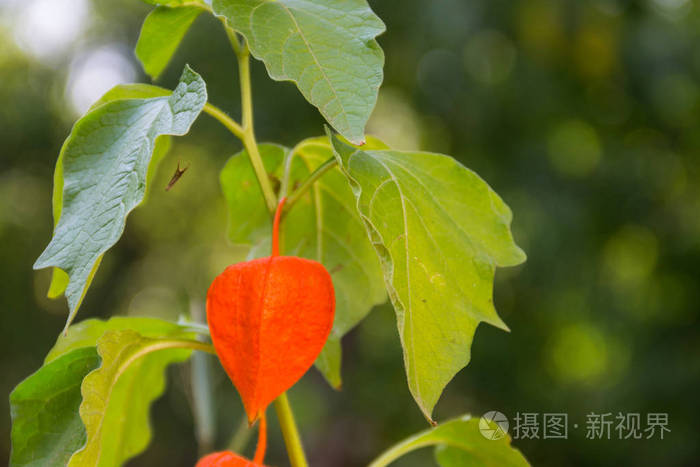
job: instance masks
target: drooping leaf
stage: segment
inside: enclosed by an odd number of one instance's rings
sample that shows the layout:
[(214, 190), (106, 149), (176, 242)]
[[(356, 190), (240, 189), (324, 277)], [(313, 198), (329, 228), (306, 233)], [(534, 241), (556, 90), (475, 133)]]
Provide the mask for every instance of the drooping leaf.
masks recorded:
[(383, 266), (386, 286), (395, 309), (410, 391), (426, 417), (430, 420), (432, 410), (446, 385), (469, 361), (471, 344), (477, 325), (483, 321), (506, 330), (506, 326), (498, 316), (493, 305), (492, 290), (496, 266), (513, 266), (525, 261), (525, 254), (515, 245), (510, 231), (511, 211), (496, 193), (477, 175), (447, 156), (432, 153), (361, 149), (348, 145), (333, 136), (333, 144), (340, 167), (353, 187), (359, 212)]
[[(110, 102), (124, 99), (145, 98), (168, 96), (172, 94), (171, 90), (155, 86), (143, 84), (126, 84), (113, 87), (91, 106), (90, 111), (100, 106)], [(66, 144), (64, 143), (55, 166), (52, 205), (54, 221), (54, 227), (58, 222), (61, 215), (63, 200), (63, 160)], [(47, 296), (53, 299), (63, 295), (69, 282), (69, 275), (59, 268), (55, 267), (52, 270), (52, 277)], [(154, 152), (153, 161), (149, 169), (149, 175), (160, 159), (165, 156), (170, 146), (170, 137), (162, 136), (156, 140)], [(85, 291), (89, 287), (101, 261), (101, 255), (94, 265), (86, 282)]]
[(70, 278), (65, 291), (70, 310), (67, 326), (75, 315), (101, 255), (114, 244), (122, 234), (127, 214), (143, 200), (148, 172), (157, 138), (162, 135), (184, 135), (201, 111), (207, 99), (204, 80), (188, 67), (183, 73), (180, 83), (170, 96), (115, 100), (94, 108), (76, 123), (62, 151), (60, 163), (64, 182), (60, 198), (61, 208), (53, 212), (58, 214), (58, 221), (51, 241), (34, 265), (36, 269), (55, 266), (66, 272)]
[(406, 454), (417, 449), (430, 446), (436, 446), (436, 458), (441, 467), (466, 467), (470, 466), (489, 467), (521, 467), (529, 465), (524, 456), (516, 449), (512, 447), (510, 437), (505, 434), (501, 439), (489, 439), (482, 435), (479, 428), (479, 419), (474, 419), (467, 415), (460, 418), (448, 421), (437, 427), (426, 430), (408, 438), (391, 447), (368, 466), (371, 467), (383, 467)]
[[(116, 317), (106, 321), (91, 319), (78, 323), (70, 327), (65, 335), (61, 335), (47, 356), (43, 367), (19, 385), (11, 395), (13, 426), (13, 444), (12, 465), (44, 466), (48, 465), (65, 466), (73, 453), (85, 445), (87, 437), (85, 428), (79, 414), (79, 408), (82, 398), (80, 389), (83, 378), (100, 365), (100, 358), (95, 347), (99, 338), (106, 332), (129, 330), (159, 341), (177, 339), (191, 339), (193, 336), (186, 326), (158, 319), (134, 317)], [(127, 395), (128, 399), (117, 397), (111, 410), (121, 411), (128, 430), (132, 423), (142, 423), (141, 411), (147, 414), (147, 400), (139, 395)], [(149, 354), (143, 358), (146, 364), (139, 372), (148, 372), (150, 368), (158, 369), (158, 365), (152, 359), (153, 355)], [(131, 378), (131, 385), (143, 376), (130, 373), (128, 369), (120, 379)], [(130, 418), (135, 412), (139, 417), (132, 422)], [(149, 376), (143, 382), (151, 381)], [(126, 390), (133, 393), (133, 387)]]
[(135, 50), (135, 54), (142, 64), (144, 69), (154, 80), (158, 78), (167, 66), (193, 22), (205, 9), (199, 6), (172, 7), (164, 6), (159, 6), (145, 18)]
[[(355, 200), (347, 182), (338, 169), (334, 168), (321, 177), (307, 195), (301, 198), (286, 215), (281, 228), (281, 245), (283, 254), (296, 255), (319, 261), (330, 271), (336, 294), (336, 315), (333, 329), (324, 349), (315, 364), (334, 387), (340, 386), (341, 337), (365, 317), (374, 306), (387, 300), (379, 264), (355, 207)], [(271, 225), (255, 175), (244, 151), (232, 157), (221, 172), (221, 182), (229, 212), (229, 237), (233, 242), (255, 244), (251, 257), (269, 256)], [(297, 146), (291, 169), (290, 190), (300, 183), (315, 169), (333, 156), (328, 138), (313, 138), (304, 141)], [(260, 148), (265, 168), (274, 179), (281, 180), (284, 169), (284, 160), (289, 150), (280, 146), (264, 144)], [(369, 138), (367, 144), (371, 147), (386, 147), (375, 139)]]
[(121, 317), (117, 316), (105, 321), (98, 319), (90, 319), (79, 322), (69, 327), (66, 333), (61, 333), (52, 349), (48, 353), (45, 359), (46, 364), (76, 349), (88, 347), (95, 347), (99, 338), (107, 331), (134, 330), (144, 337), (157, 339), (176, 338), (188, 338), (192, 336), (186, 327), (176, 323), (156, 318), (138, 317)]
[(231, 27), (245, 36), (253, 55), (264, 62), (270, 76), (276, 80), (289, 80), (294, 82), (307, 100), (314, 105), (334, 128), (351, 141), (358, 143), (364, 140), (364, 127), (375, 104), (379, 87), (383, 78), (383, 52), (374, 38), (385, 30), (384, 24), (372, 11), (365, 0), (319, 0), (315, 1), (285, 0), (213, 0), (212, 7), (215, 14), (225, 17)]
[(161, 395), (165, 387), (165, 370), (169, 364), (184, 361), (192, 351), (168, 345), (172, 341), (147, 338), (132, 330), (108, 330), (97, 340), (97, 349), (102, 361), (102, 365), (84, 378), (81, 388), (82, 400), (79, 411), (87, 432), (87, 443), (72, 456), (68, 465), (72, 467), (95, 466), (118, 466), (145, 449), (151, 438), (149, 419), (150, 404)]
[(10, 467), (64, 467), (73, 453), (85, 443), (86, 432), (78, 412), (81, 399), (80, 385), (84, 377), (99, 365), (100, 360), (94, 346), (70, 351), (42, 367), (18, 385), (10, 395), (12, 426), (12, 451), (10, 461)]

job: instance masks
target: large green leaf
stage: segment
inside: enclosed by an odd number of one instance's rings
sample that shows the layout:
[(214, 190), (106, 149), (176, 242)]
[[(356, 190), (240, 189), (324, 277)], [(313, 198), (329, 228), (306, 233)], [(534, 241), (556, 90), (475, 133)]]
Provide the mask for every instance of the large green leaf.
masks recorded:
[(477, 175), (447, 156), (432, 153), (361, 149), (348, 145), (333, 136), (333, 144), (340, 167), (353, 187), (358, 209), (382, 263), (386, 286), (395, 309), (410, 391), (426, 417), (431, 421), (432, 410), (448, 381), (469, 362), (471, 344), (477, 325), (482, 321), (507, 330), (493, 307), (492, 290), (496, 266), (513, 266), (525, 261), (525, 254), (515, 245), (510, 231), (511, 211), (494, 191)]
[(188, 338), (193, 337), (188, 328), (173, 322), (155, 318), (139, 317), (113, 317), (106, 321), (98, 319), (88, 319), (72, 325), (58, 337), (57, 341), (45, 358), (45, 365), (58, 358), (76, 349), (88, 347), (95, 347), (99, 338), (107, 331), (132, 330), (147, 338)]
[(436, 446), (436, 458), (441, 467), (465, 467), (470, 466), (489, 467), (520, 467), (530, 465), (521, 453), (510, 445), (510, 437), (504, 434), (502, 438), (496, 440), (487, 438), (480, 432), (479, 419), (473, 419), (467, 415), (444, 423), (435, 428), (429, 429), (408, 438), (396, 444), (371, 463), (369, 467), (384, 467), (400, 457), (416, 449), (431, 446)]
[(200, 6), (175, 7), (159, 6), (145, 18), (135, 50), (135, 54), (142, 64), (145, 71), (155, 80), (159, 77), (175, 53), (186, 33), (194, 21), (205, 9)]
[[(379, 263), (355, 208), (355, 199), (344, 177), (336, 167), (323, 175), (306, 194), (293, 207), (284, 218), (281, 229), (281, 244), (284, 254), (301, 256), (320, 261), (331, 273), (336, 294), (336, 314), (333, 329), (325, 348), (315, 364), (332, 385), (337, 387), (341, 384), (340, 369), (341, 354), (340, 339), (376, 305), (386, 300)], [(252, 168), (244, 151), (232, 157), (221, 172), (221, 182), (229, 213), (229, 234), (231, 241), (256, 245), (251, 256), (267, 256), (270, 252), (271, 223)], [(290, 187), (296, 186), (318, 167), (333, 156), (328, 139), (323, 137), (305, 140), (297, 146), (291, 169)], [(266, 170), (275, 179), (281, 179), (288, 150), (280, 146), (263, 144), (260, 149)], [(367, 145), (371, 147), (384, 147), (382, 143), (370, 138)]]
[[(13, 426), (13, 444), (12, 465), (66, 465), (70, 457), (86, 443), (87, 433), (79, 412), (81, 401), (81, 384), (86, 375), (99, 366), (101, 356), (109, 355), (110, 361), (128, 356), (134, 360), (119, 362), (121, 375), (113, 379), (111, 393), (98, 395), (107, 408), (101, 408), (105, 422), (110, 424), (109, 439), (103, 438), (100, 450), (109, 453), (98, 463), (86, 461), (86, 465), (120, 465), (119, 459), (139, 453), (147, 443), (150, 435), (147, 418), (149, 404), (162, 390), (164, 382), (163, 371), (168, 362), (180, 360), (187, 357), (189, 351), (169, 350), (151, 355), (150, 351), (176, 345), (184, 339), (191, 339), (193, 335), (186, 326), (154, 318), (116, 317), (106, 321), (91, 319), (73, 325), (58, 340), (47, 356), (43, 367), (19, 385), (11, 395)], [(104, 334), (125, 331), (129, 338), (119, 342), (127, 350), (119, 356), (109, 350), (109, 345), (100, 343), (100, 356), (95, 346)], [(149, 341), (138, 349), (145, 355), (140, 359), (133, 351), (133, 333)], [(116, 451), (125, 453), (112, 464), (111, 456)], [(83, 386), (83, 392), (95, 390), (96, 385)], [(149, 385), (147, 391), (140, 388), (141, 383)], [(86, 384), (95, 379), (92, 373)], [(107, 371), (103, 364), (100, 375)], [(139, 391), (134, 391), (135, 383), (139, 385)]]
[(173, 345), (173, 341), (147, 338), (132, 330), (105, 331), (97, 342), (97, 350), (102, 360), (102, 365), (84, 378), (81, 389), (83, 399), (80, 405), (79, 413), (87, 431), (87, 443), (72, 456), (68, 465), (72, 467), (95, 466), (120, 466), (127, 460), (144, 450), (151, 438), (149, 415), (150, 405), (165, 389), (165, 369), (169, 364), (186, 360), (192, 352)]
[(359, 144), (364, 138), (364, 127), (375, 104), (379, 87), (383, 78), (383, 52), (374, 38), (385, 30), (384, 25), (364, 0), (213, 0), (212, 7), (215, 14), (225, 17), (229, 25), (246, 37), (253, 55), (264, 62), (272, 79), (294, 81), (307, 100), (315, 106), (335, 129), (351, 141)]
[[(102, 105), (116, 100), (168, 96), (172, 94), (170, 90), (155, 86), (143, 84), (126, 84), (113, 87), (91, 106), (90, 111)], [(52, 204), (54, 221), (54, 227), (58, 222), (61, 215), (63, 200), (63, 159), (66, 145), (65, 142), (59, 154), (55, 168)], [(54, 267), (52, 271), (52, 277), (47, 296), (51, 298), (56, 298), (64, 294), (70, 278), (62, 269)], [(170, 148), (170, 137), (162, 136), (156, 140), (154, 153), (149, 171), (150, 176), (154, 170), (152, 170), (165, 155)], [(85, 286), (85, 290), (89, 287), (103, 256), (100, 256), (93, 266)]]
[(18, 385), (10, 395), (12, 426), (12, 451), (10, 461), (11, 467), (64, 467), (73, 453), (85, 443), (86, 432), (78, 412), (81, 399), (80, 385), (84, 377), (99, 365), (100, 360), (94, 346), (71, 351), (45, 365)]
[(70, 310), (67, 326), (74, 317), (100, 258), (122, 235), (127, 214), (142, 201), (145, 193), (147, 176), (157, 138), (162, 135), (184, 135), (201, 111), (207, 100), (205, 82), (188, 66), (183, 73), (180, 83), (170, 96), (114, 100), (94, 108), (76, 123), (63, 148), (57, 173), (62, 174), (61, 207), (53, 211), (58, 220), (52, 240), (33, 266), (37, 269), (54, 266), (66, 272), (70, 279), (65, 290)]

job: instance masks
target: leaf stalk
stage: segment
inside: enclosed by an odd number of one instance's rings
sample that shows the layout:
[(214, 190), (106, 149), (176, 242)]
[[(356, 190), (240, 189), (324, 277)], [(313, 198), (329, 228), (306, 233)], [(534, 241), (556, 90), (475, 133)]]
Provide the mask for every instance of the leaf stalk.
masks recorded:
[(327, 172), (337, 165), (337, 161), (334, 156), (316, 168), (306, 179), (288, 198), (284, 207), (285, 212), (289, 210), (295, 202), (299, 200), (313, 185), (315, 182)]

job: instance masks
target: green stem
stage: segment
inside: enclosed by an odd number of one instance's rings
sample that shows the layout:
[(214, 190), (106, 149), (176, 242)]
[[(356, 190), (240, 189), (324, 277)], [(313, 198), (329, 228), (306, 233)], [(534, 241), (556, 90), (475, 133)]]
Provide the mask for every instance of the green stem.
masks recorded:
[(182, 326), (184, 331), (188, 331), (192, 332), (209, 337), (210, 337), (210, 332), (209, 327), (205, 324), (200, 323), (196, 322), (183, 322), (181, 321), (177, 323)]
[[(222, 19), (225, 30), (237, 58), (241, 93), (242, 119), (242, 125), (231, 125), (232, 119), (221, 120), (242, 142), (246, 150), (258, 181), (269, 212), (273, 214), (277, 206), (277, 199), (267, 174), (260, 154), (255, 136), (253, 122), (252, 90), (250, 76), (250, 52), (246, 41), (241, 42), (233, 29)], [(222, 115), (209, 114), (217, 118)]]
[(279, 197), (280, 199), (288, 195), (288, 188), (290, 180), (291, 174), (291, 168), (293, 159), (296, 154), (299, 150), (304, 144), (304, 140), (295, 146), (289, 151), (285, 157), (284, 162), (284, 170), (281, 182), (279, 193)]
[(290, 404), (286, 393), (283, 393), (274, 401), (274, 405), (283, 435), (289, 458), (291, 467), (308, 467), (308, 465), (298, 430)]
[(251, 131), (247, 131), (243, 141), (243, 143), (249, 156), (250, 161), (252, 165), (257, 179), (260, 185), (268, 210), (271, 214), (275, 212), (277, 204), (277, 199), (267, 174), (254, 136)]
[(164, 339), (159, 341), (150, 348), (148, 352), (158, 350), (172, 348), (185, 348), (204, 352), (216, 355), (216, 352), (213, 346), (202, 342), (184, 339)]
[(288, 211), (293, 205), (297, 201), (309, 190), (318, 179), (331, 169), (337, 165), (337, 161), (333, 156), (316, 168), (306, 179), (299, 188), (298, 188), (288, 197), (284, 207), (284, 211)]
[(242, 127), (234, 120), (220, 109), (208, 103), (204, 105), (203, 111), (211, 116), (217, 120), (237, 137), (242, 141), (244, 137), (244, 131)]
[[(250, 55), (247, 43), (244, 43), (237, 48), (233, 47), (238, 59), (241, 94), (243, 138), (242, 140), (248, 154), (265, 199), (266, 204), (270, 213), (275, 212), (277, 205), (277, 200), (260, 155), (254, 132), (253, 121), (252, 90), (250, 76)], [(237, 39), (233, 42), (239, 43)]]

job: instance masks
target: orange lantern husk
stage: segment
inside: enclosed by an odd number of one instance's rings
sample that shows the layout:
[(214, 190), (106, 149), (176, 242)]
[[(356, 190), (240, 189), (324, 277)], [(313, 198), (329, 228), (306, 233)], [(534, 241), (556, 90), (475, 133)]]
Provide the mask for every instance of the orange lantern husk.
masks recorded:
[(207, 317), (213, 344), (224, 368), (241, 396), (250, 424), (254, 422), (271, 402), (297, 382), (312, 365), (324, 346), (332, 327), (335, 308), (335, 297), (331, 276), (321, 263), (300, 257), (279, 255), (279, 224), (284, 198), (278, 205), (273, 224), (272, 256), (231, 265), (213, 281), (207, 296)]

